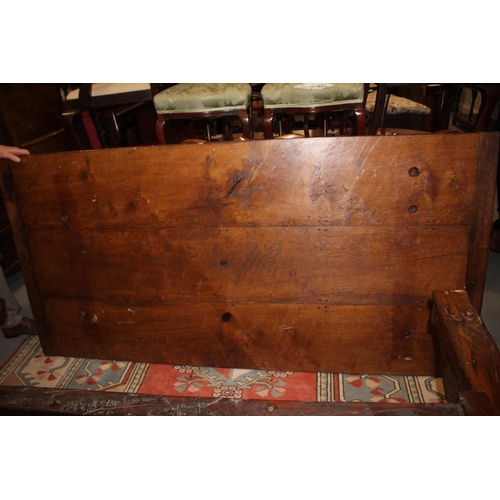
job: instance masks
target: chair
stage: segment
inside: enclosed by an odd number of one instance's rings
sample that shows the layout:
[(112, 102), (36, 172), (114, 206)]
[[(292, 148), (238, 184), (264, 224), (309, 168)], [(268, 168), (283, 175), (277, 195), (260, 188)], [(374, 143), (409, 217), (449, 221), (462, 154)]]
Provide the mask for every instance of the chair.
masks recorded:
[(291, 132), (288, 126), (283, 132), (281, 119), (282, 115), (293, 115), (304, 114), (304, 136), (309, 137), (309, 114), (323, 113), (323, 136), (327, 135), (329, 114), (339, 112), (354, 112), (355, 116), (354, 134), (364, 136), (366, 123), (364, 105), (367, 89), (363, 83), (268, 83), (263, 86), (261, 93), (264, 109), (263, 127), (265, 139), (273, 138), (273, 120), (277, 115), (278, 121), (278, 136)]
[[(165, 133), (165, 125), (172, 120), (189, 120), (191, 124), (196, 120), (203, 120), (223, 117), (238, 116), (241, 122), (243, 136), (251, 139), (251, 129), (250, 114), (252, 91), (250, 83), (179, 83), (154, 95), (154, 104), (157, 115), (156, 130), (158, 141), (162, 144), (176, 141), (172, 134), (168, 142)], [(206, 126), (207, 141), (212, 141), (212, 136), (209, 122)]]
[(79, 149), (84, 149), (85, 147), (76, 129), (75, 118), (80, 115), (91, 149), (99, 149), (107, 146), (107, 142), (101, 130), (105, 126), (102, 122), (101, 114), (97, 114), (96, 110), (100, 111), (112, 133), (112, 142), (114, 146), (122, 145), (120, 128), (118, 124), (117, 117), (141, 106), (144, 102), (151, 101), (159, 89), (159, 84), (139, 83), (85, 83), (80, 87), (69, 92), (63, 104), (64, 111), (62, 117), (66, 128), (72, 136)]
[[(468, 83), (464, 84), (457, 84), (453, 98), (454, 102), (454, 110), (452, 118), (452, 124), (457, 127), (469, 132), (479, 132), (486, 128), (496, 106), (500, 99), (500, 84)], [(467, 113), (460, 112), (460, 105), (461, 99), (466, 89), (471, 93), (471, 100), (469, 112)], [(479, 110), (475, 114), (475, 106), (478, 95), (480, 96), (480, 103)]]
[(387, 115), (403, 115), (407, 114), (426, 115), (431, 115), (431, 109), (427, 106), (407, 98), (395, 95), (391, 84), (384, 83), (380, 83), (370, 86), (371, 90), (368, 94), (365, 107), (366, 112), (370, 114), (370, 124), (368, 132), (369, 135), (376, 135), (380, 129), (381, 135), (385, 135), (386, 121)]
[[(480, 83), (463, 83), (456, 85), (454, 94), (452, 98), (453, 102), (453, 106), (452, 125), (457, 128), (465, 132), (479, 132), (488, 128), (489, 121), (497, 105), (500, 101), (500, 84)], [(500, 254), (500, 217), (494, 221), (491, 229), (489, 249)], [(464, 90), (470, 92), (471, 96), (471, 100), (468, 113), (464, 113), (460, 108), (461, 99), (465, 94)], [(500, 157), (499, 157), (497, 169), (497, 211), (500, 216)], [(477, 113), (475, 113), (475, 106), (478, 94), (480, 98), (480, 104)]]

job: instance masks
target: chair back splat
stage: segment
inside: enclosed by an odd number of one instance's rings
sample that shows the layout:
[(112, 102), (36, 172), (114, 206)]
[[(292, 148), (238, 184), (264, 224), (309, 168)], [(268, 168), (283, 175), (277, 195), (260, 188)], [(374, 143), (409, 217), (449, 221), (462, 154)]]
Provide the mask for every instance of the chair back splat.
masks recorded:
[[(460, 290), (468, 295), (473, 314), (480, 313), (485, 279), (499, 137), (497, 133), (320, 138), (229, 142), (105, 149), (23, 157), (20, 163), (2, 162), (2, 186), (44, 354), (51, 355), (252, 369), (422, 375), (438, 375), (451, 356), (442, 361), (437, 349), (439, 332), (432, 324), (433, 291), (445, 291), (446, 311), (438, 313), (437, 325), (457, 317), (464, 329), (471, 313), (452, 303), (447, 291)], [(454, 395), (474, 387), (474, 378), (455, 377)], [(474, 361), (479, 367), (487, 333)], [(473, 351), (475, 346), (461, 343), (459, 349)], [(491, 379), (486, 394), (494, 392)]]

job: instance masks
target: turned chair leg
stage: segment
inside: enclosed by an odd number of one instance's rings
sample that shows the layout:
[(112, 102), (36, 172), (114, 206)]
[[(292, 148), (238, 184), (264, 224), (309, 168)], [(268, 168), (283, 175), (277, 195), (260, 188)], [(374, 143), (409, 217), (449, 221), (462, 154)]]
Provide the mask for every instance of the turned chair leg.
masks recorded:
[(356, 128), (355, 133), (357, 135), (365, 135), (366, 133), (366, 113), (364, 109), (363, 108), (359, 108), (354, 110), (356, 118), (355, 125)]
[(306, 138), (309, 137), (309, 113), (305, 113), (304, 116), (304, 126), (303, 124), (304, 135)]
[(273, 110), (271, 109), (264, 109), (263, 124), (264, 137), (267, 139), (272, 139), (273, 137), (273, 130), (272, 125), (274, 114)]
[(345, 111), (340, 113), (339, 122), (339, 135), (341, 136), (345, 135), (346, 127), (346, 116), (347, 112)]
[(156, 123), (156, 130), (157, 138), (160, 144), (164, 145), (167, 144), (165, 136), (165, 117), (162, 115), (158, 115), (158, 117)]
[(240, 119), (242, 125), (242, 129), (243, 137), (250, 139), (251, 139), (251, 124), (250, 117), (247, 111), (248, 110), (238, 110), (238, 115)]
[(223, 135), (226, 139), (229, 138), (230, 130), (230, 122), (229, 117), (224, 117), (222, 121), (222, 131)]

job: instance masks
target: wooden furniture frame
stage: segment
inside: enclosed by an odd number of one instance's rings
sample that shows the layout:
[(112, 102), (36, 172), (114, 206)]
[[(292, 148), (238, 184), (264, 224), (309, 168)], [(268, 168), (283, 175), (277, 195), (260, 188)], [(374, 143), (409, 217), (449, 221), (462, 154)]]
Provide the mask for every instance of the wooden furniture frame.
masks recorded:
[(78, 148), (85, 149), (84, 145), (81, 140), (75, 128), (74, 121), (77, 115), (80, 115), (91, 149), (101, 149), (103, 146), (102, 139), (97, 129), (91, 114), (91, 110), (102, 110), (109, 123), (116, 143), (120, 145), (121, 141), (120, 132), (117, 120), (117, 116), (134, 108), (148, 101), (152, 101), (154, 96), (160, 89), (160, 84), (152, 83), (149, 89), (111, 94), (92, 96), (92, 83), (83, 83), (80, 88), (78, 99), (67, 100), (63, 102), (63, 107), (62, 120), (67, 130), (73, 138)]
[[(184, 113), (157, 113), (156, 130), (157, 136), (159, 143), (163, 145), (168, 144), (167, 137), (165, 131), (166, 124), (170, 123), (173, 120), (187, 120), (191, 122), (194, 120), (205, 120), (221, 118), (228, 118), (232, 116), (237, 116), (240, 120), (242, 128), (242, 134), (244, 138), (252, 138), (252, 126), (250, 117), (252, 116), (251, 103), (248, 109), (223, 109), (215, 111)], [(206, 126), (207, 140), (211, 141), (210, 123), (207, 122)], [(225, 133), (228, 134), (226, 121), (226, 129)], [(171, 139), (169, 141), (175, 143), (175, 140)]]
[[(429, 84), (412, 84), (408, 83), (404, 84), (398, 83), (377, 83), (373, 90), (377, 90), (377, 96), (374, 109), (372, 115), (370, 125), (367, 130), (368, 135), (376, 135), (380, 131), (380, 135), (385, 135), (387, 112), (389, 101), (391, 96), (394, 92), (394, 88), (415, 85), (431, 85)], [(430, 124), (427, 131), (435, 131), (448, 128), (448, 126), (441, 126), (445, 119), (444, 114), (446, 111), (446, 103), (451, 92), (451, 85), (447, 84), (440, 84), (437, 98), (433, 98), (431, 102), (425, 102), (431, 106), (431, 115), (428, 116), (426, 121)]]
[(500, 353), (479, 318), (485, 280), (499, 138), (497, 133), (371, 137), (351, 137), (209, 143), (84, 151), (25, 157), (18, 164), (2, 161), (2, 187), (19, 253), (29, 297), (45, 354), (208, 366), (360, 373), (442, 375), (449, 403), (432, 405), (236, 402), (148, 396), (51, 391), (32, 388), (0, 388), (0, 407), (7, 413), (24, 411), (99, 414), (139, 413), (168, 414), (500, 414)]
[[(275, 116), (305, 114), (304, 125), (304, 131), (305, 137), (309, 137), (309, 114), (324, 114), (323, 127), (323, 137), (326, 137), (327, 131), (328, 115), (338, 112), (342, 112), (353, 111), (355, 115), (355, 126), (354, 135), (365, 135), (366, 127), (366, 121), (365, 102), (350, 104), (342, 104), (326, 106), (321, 106), (305, 108), (301, 107), (273, 108), (266, 108), (264, 105), (263, 114), (263, 129), (265, 138), (270, 139), (274, 137), (273, 128), (273, 120)], [(279, 120), (279, 135), (292, 132), (289, 130), (283, 130), (281, 120)], [(364, 101), (366, 101), (366, 90), (365, 97)]]
[[(500, 98), (500, 84), (482, 83), (464, 83), (460, 84), (456, 84), (454, 99), (454, 112), (452, 117), (453, 125), (457, 125), (466, 131), (479, 132), (483, 130), (487, 125)], [(460, 96), (463, 88), (468, 88), (472, 93), (472, 100), (468, 117), (466, 118), (459, 116), (458, 111)], [(474, 115), (474, 108), (478, 93), (481, 97), (481, 103), (477, 115)]]
[[(454, 85), (454, 91), (448, 101), (448, 105), (453, 105), (452, 124), (466, 131), (479, 132), (486, 129), (494, 111), (496, 106), (500, 99), (500, 84), (482, 83), (463, 83)], [(458, 113), (461, 93), (464, 88), (470, 89), (472, 96), (472, 100), (468, 114), (465, 118)], [(498, 218), (492, 227), (490, 248), (498, 253), (499, 250), (498, 240), (500, 229), (500, 218)], [(497, 175), (497, 186), (498, 200), (497, 211), (500, 216), (500, 158), (499, 156)], [(481, 101), (479, 109), (476, 115), (474, 114), (475, 102), (479, 93)], [(448, 112), (447, 116), (449, 121), (450, 112)], [(500, 123), (497, 117), (497, 124)]]

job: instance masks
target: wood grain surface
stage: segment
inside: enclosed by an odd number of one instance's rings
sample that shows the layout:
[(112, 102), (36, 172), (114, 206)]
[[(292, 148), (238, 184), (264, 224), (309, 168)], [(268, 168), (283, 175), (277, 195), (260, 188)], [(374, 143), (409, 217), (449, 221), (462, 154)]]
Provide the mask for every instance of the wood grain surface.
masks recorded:
[(395, 404), (373, 403), (329, 403), (317, 402), (259, 401), (253, 400), (235, 401), (230, 399), (212, 398), (170, 397), (149, 395), (88, 391), (29, 388), (12, 388), (0, 387), (0, 415), (30, 415), (51, 416), (60, 415), (67, 416), (74, 415), (97, 416), (188, 416), (464, 416), (461, 404), (420, 404), (403, 403)]
[(468, 294), (464, 289), (455, 291), (437, 291), (433, 293), (435, 304), (434, 320), (438, 326), (442, 369), (446, 390), (447, 399), (451, 402), (465, 402), (465, 406), (472, 406), (476, 408), (474, 412), (478, 414), (477, 408), (491, 408), (490, 414), (500, 415), (500, 353), (493, 339), (484, 325), (479, 315), (469, 300)]
[[(3, 163), (3, 190), (43, 348), (45, 354), (243, 368), (417, 374), (438, 374), (430, 317), (433, 290), (463, 289), (468, 275), (480, 283), (486, 268), (487, 248), (477, 244), (489, 221), (476, 218), (479, 209), (485, 215), (491, 196), (483, 181), (494, 161), (496, 142), (478, 134), (381, 137), (314, 138), (295, 141), (249, 141), (241, 143), (215, 143), (84, 151), (24, 157), (18, 165)], [(476, 286), (477, 301), (483, 292)]]
[[(383, 137), (311, 138), (307, 141), (259, 141), (99, 150), (40, 156), (28, 159), (15, 169), (15, 180), (24, 224), (29, 228), (122, 228), (125, 221), (128, 227), (314, 226), (353, 225), (464, 224), (473, 221), (478, 139), (473, 137), (440, 135), (422, 139), (416, 136)], [(417, 206), (417, 212), (408, 212), (412, 206)]]

